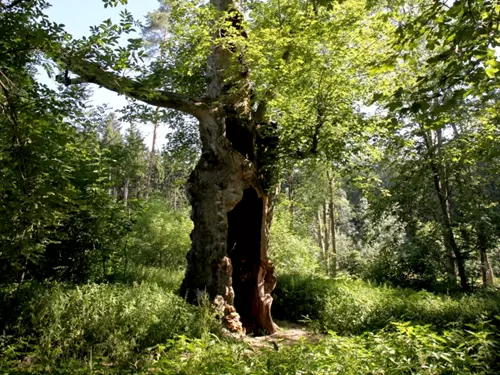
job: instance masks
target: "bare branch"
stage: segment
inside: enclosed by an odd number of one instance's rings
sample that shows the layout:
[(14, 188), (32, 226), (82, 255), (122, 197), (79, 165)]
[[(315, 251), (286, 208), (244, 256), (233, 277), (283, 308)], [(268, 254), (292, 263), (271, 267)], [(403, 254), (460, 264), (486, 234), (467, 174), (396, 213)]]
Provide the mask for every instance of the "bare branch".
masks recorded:
[(70, 78), (66, 75), (58, 77), (58, 81), (66, 85), (86, 83), (93, 83), (110, 90), (133, 98), (158, 107), (168, 108), (180, 111), (193, 116), (201, 121), (206, 120), (209, 115), (209, 107), (206, 102), (199, 98), (191, 98), (178, 93), (150, 88), (145, 84), (133, 79), (121, 76), (103, 69), (96, 63), (76, 58), (68, 57), (64, 59), (68, 66), (68, 70), (80, 76), (76, 78)]

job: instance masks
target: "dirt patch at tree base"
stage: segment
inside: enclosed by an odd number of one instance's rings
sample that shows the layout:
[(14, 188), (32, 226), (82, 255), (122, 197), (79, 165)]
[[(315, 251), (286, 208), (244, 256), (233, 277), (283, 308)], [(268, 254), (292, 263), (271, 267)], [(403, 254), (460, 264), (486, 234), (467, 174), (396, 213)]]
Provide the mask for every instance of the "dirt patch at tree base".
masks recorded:
[(244, 341), (250, 345), (255, 350), (257, 350), (274, 347), (276, 349), (283, 345), (288, 346), (297, 344), (303, 341), (311, 343), (316, 343), (321, 339), (321, 335), (313, 333), (313, 332), (302, 325), (295, 323), (284, 321), (277, 321), (277, 323), (280, 328), (278, 331), (270, 335), (262, 336), (248, 336), (244, 337)]

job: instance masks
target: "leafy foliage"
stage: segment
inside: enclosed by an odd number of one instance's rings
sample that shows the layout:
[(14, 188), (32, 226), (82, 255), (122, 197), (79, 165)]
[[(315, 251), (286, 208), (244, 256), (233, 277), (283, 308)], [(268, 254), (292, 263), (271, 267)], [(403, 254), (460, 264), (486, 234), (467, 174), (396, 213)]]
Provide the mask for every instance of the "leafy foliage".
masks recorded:
[(280, 212), (277, 216), (273, 225), (270, 241), (270, 250), (273, 255), (273, 260), (277, 267), (279, 273), (289, 272), (308, 273), (314, 274), (320, 270), (320, 265), (318, 257), (319, 251), (312, 239), (299, 235), (290, 230), (289, 217), (287, 217), (286, 212)]
[(464, 295), (435, 295), (429, 292), (383, 286), (374, 286), (359, 280), (333, 280), (298, 274), (288, 274), (280, 277), (275, 293), (275, 316), (297, 321), (306, 320), (314, 327), (324, 332), (332, 331), (342, 335), (355, 334), (380, 329), (395, 323), (413, 322), (413, 324), (430, 325), (436, 330), (441, 330), (448, 324), (458, 327), (464, 327), (468, 324), (476, 324), (487, 318), (492, 319), (498, 312), (498, 293), (487, 293), (472, 296)]
[(179, 268), (184, 268), (186, 263), (186, 255), (190, 246), (190, 241), (189, 234), (192, 229), (192, 224), (186, 211), (171, 211), (166, 203), (161, 200), (148, 202), (142, 212), (138, 215), (133, 228), (133, 235), (129, 240), (129, 244), (130, 260), (136, 265), (155, 266), (155, 267), (172, 269)]
[[(499, 366), (498, 332), (499, 298), (494, 282), (500, 241), (498, 87), (499, 7), (496, 1), (304, 1), (300, 0), (252, 1), (215, 10), (215, 2), (166, 0), (149, 17), (141, 38), (129, 38), (126, 46), (120, 40), (142, 27), (128, 11), (121, 11), (119, 24), (108, 19), (90, 29), (90, 35), (77, 40), (43, 14), (50, 2), (9, 0), (0, 3), (0, 173), (0, 371), (8, 373), (123, 373), (333, 374), (495, 374)], [(269, 248), (279, 274), (273, 307), (275, 316), (304, 323), (325, 336), (316, 343), (305, 342), (289, 347), (279, 342), (260, 352), (221, 333), (219, 317), (205, 298), (201, 307), (190, 306), (176, 295), (190, 242), (191, 224), (182, 187), (200, 154), (207, 155), (213, 145), (201, 144), (196, 121), (174, 111), (179, 109), (200, 119), (199, 108), (207, 115), (231, 110), (252, 119), (252, 143), (268, 153), (256, 163), (270, 190), (280, 185)], [(84, 82), (95, 82), (133, 98), (120, 119), (107, 109), (90, 107), (86, 88), (71, 85)], [(171, 131), (161, 153), (146, 148), (137, 126), (149, 121), (168, 125)], [(50, 88), (36, 81), (39, 67), (67, 87)], [(128, 3), (124, 0), (103, 0), (104, 8)], [(209, 129), (227, 135), (228, 121)], [(458, 278), (462, 289), (472, 293), (457, 293)], [(212, 96), (214, 86), (219, 86), (221, 94)], [(121, 121), (131, 123), (123, 132)]]
[(21, 314), (2, 321), (3, 330), (7, 332), (1, 347), (2, 355), (13, 359), (27, 350), (36, 360), (51, 363), (72, 358), (82, 358), (90, 356), (97, 358), (106, 358), (111, 361), (126, 361), (137, 352), (182, 334), (192, 337), (199, 337), (211, 327), (216, 331), (218, 325), (213, 319), (212, 315), (206, 316), (202, 309), (191, 306), (170, 291), (151, 283), (136, 284), (131, 286), (89, 284), (79, 287), (56, 283), (27, 285), (21, 292), (21, 296), (12, 291), (4, 290), (2, 294), (3, 302), (13, 304), (23, 302), (17, 307)]

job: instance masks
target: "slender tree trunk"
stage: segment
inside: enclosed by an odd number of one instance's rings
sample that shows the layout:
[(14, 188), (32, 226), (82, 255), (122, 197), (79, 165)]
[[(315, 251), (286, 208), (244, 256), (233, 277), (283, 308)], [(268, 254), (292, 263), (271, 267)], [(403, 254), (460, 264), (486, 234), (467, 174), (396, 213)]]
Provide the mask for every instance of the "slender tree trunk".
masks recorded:
[(157, 107), (155, 111), (153, 126), (153, 136), (152, 143), (149, 160), (148, 170), (146, 182), (146, 190), (145, 199), (148, 200), (150, 195), (153, 166), (154, 161), (156, 153), (156, 146), (157, 130), (159, 122), (158, 120), (159, 112), (159, 107)]
[(481, 269), (482, 278), (483, 286), (490, 286), (494, 285), (494, 275), (493, 270), (489, 261), (487, 251), (488, 247), (488, 243), (485, 233), (484, 235), (484, 231), (481, 227), (478, 232), (478, 247), (480, 255)]
[[(29, 179), (24, 147), (21, 137), (21, 133), (18, 121), (16, 104), (14, 98), (12, 98), (10, 92), (5, 85), (0, 85), (7, 101), (8, 108), (8, 112), (7, 114), (10, 121), (12, 133), (12, 157), (18, 160), (17, 166), (19, 174), (20, 185), (22, 186), (25, 198), (29, 198), (30, 196), (28, 185)], [(18, 284), (16, 295), (19, 295), (20, 290), (24, 281), (28, 267), (29, 259), (29, 254), (22, 254), (25, 249), (24, 240), (22, 235), (20, 243), (20, 249), (19, 253), (24, 259)]]
[(327, 204), (325, 200), (323, 203), (323, 219), (324, 237), (323, 235), (324, 243), (323, 252), (326, 270), (327, 275), (331, 274), (330, 273), (330, 264), (329, 243), (329, 228), (328, 219)]
[(316, 213), (316, 219), (317, 225), (316, 230), (318, 245), (323, 253), (324, 250), (323, 235), (323, 232), (322, 234), (323, 229), (321, 223), (321, 215), (320, 210), (317, 210)]
[(295, 212), (294, 203), (294, 185), (293, 166), (292, 166), (290, 171), (289, 171), (287, 180), (288, 184), (288, 196), (290, 207), (289, 205), (290, 221), (290, 229), (293, 230), (294, 226), (294, 210)]
[(333, 177), (330, 177), (330, 175), (327, 171), (327, 175), (329, 183), (329, 204), (330, 224), (331, 242), (332, 246), (331, 267), (331, 276), (336, 277), (337, 269), (337, 254), (336, 233), (336, 229), (335, 206), (333, 202), (334, 197), (333, 190)]
[(330, 205), (330, 229), (332, 249), (331, 260), (331, 266), (330, 264), (331, 272), (331, 276), (336, 277), (337, 271), (337, 255), (336, 232), (336, 223), (334, 205), (330, 200), (329, 207)]
[[(448, 271), (448, 280), (450, 285), (455, 286), (456, 284), (455, 264), (457, 265), (461, 284), (462, 290), (469, 290), (469, 286), (465, 269), (465, 262), (462, 254), (457, 245), (453, 231), (453, 227), (452, 222), (450, 206), (450, 196), (448, 187), (441, 169), (438, 164), (442, 161), (437, 161), (434, 152), (430, 135), (427, 131), (423, 130), (423, 133), (429, 157), (430, 168), (432, 172), (434, 185), (439, 203), (440, 209), (442, 230), (445, 247), (447, 249)], [(438, 133), (438, 143), (440, 143), (440, 136)]]
[(18, 282), (18, 286), (16, 290), (16, 296), (19, 296), (20, 291), (24, 282), (28, 266), (28, 262), (29, 258), (27, 255), (25, 255), (21, 274)]
[(123, 273), (124, 277), (126, 277), (128, 266), (128, 233), (125, 239), (124, 252), (124, 266)]
[[(483, 224), (479, 224), (477, 230), (478, 243), (477, 246), (479, 251), (482, 280), (483, 286), (494, 285), (494, 273), (489, 260), (487, 252), (488, 248), (488, 243)], [(467, 244), (467, 248), (471, 248), (470, 243), (471, 243), (469, 234), (466, 229), (462, 227), (461, 229), (463, 241)], [(460, 191), (466, 185), (464, 180), (463, 180), (458, 172), (456, 177)], [(460, 137), (460, 132), (456, 124), (452, 123), (452, 128), (456, 138)], [(472, 173), (470, 167), (464, 166), (469, 176), (469, 180), (473, 179)], [(481, 207), (476, 202), (476, 210), (481, 211)]]
[(125, 206), (127, 206), (128, 202), (129, 192), (129, 187), (130, 181), (128, 177), (125, 179), (124, 186), (123, 201)]

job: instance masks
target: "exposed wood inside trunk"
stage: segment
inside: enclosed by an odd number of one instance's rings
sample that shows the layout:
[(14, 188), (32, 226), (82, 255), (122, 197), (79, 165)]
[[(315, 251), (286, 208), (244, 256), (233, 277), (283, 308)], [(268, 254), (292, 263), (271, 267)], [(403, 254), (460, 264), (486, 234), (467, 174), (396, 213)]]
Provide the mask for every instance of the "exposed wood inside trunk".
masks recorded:
[[(199, 121), (199, 132), (202, 145), (202, 154), (186, 185), (187, 194), (192, 207), (191, 217), (195, 226), (191, 234), (192, 246), (187, 256), (188, 262), (180, 293), (195, 304), (205, 292), (212, 301), (224, 311), (230, 329), (240, 329), (239, 319), (240, 313), (248, 331), (264, 331), (271, 333), (278, 329), (271, 317), (271, 293), (277, 283), (273, 264), (269, 259), (268, 248), (270, 227), (272, 222), (274, 197), (273, 188), (276, 184), (273, 175), (278, 139), (276, 134), (277, 125), (265, 117), (265, 103), (252, 101), (253, 95), (249, 71), (244, 59), (244, 48), (223, 38), (235, 31), (246, 38), (243, 20), (244, 16), (233, 0), (210, 0), (211, 5), (217, 10), (227, 26), (232, 28), (231, 33), (223, 28), (212, 33), (212, 49), (207, 59), (206, 80), (206, 91), (201, 97), (186, 96), (178, 93), (150, 87), (144, 82), (105, 70), (99, 64), (76, 57), (69, 53), (58, 57), (67, 63), (68, 69), (80, 77), (72, 78), (65, 75), (58, 78), (66, 84), (93, 83), (155, 106), (177, 110), (193, 116)], [(240, 278), (249, 273), (248, 281), (242, 282)], [(232, 259), (230, 252), (233, 247), (236, 252)], [(260, 245), (257, 231), (260, 226)], [(234, 311), (235, 297), (238, 311)], [(238, 243), (243, 239), (247, 239), (245, 244)], [(235, 283), (233, 289), (233, 276), (237, 279)], [(257, 138), (257, 128), (261, 134)], [(248, 229), (252, 235), (246, 233)]]
[(192, 206), (192, 217), (194, 228), (191, 235), (192, 247), (188, 255), (188, 265), (180, 292), (192, 302), (196, 302), (205, 291), (213, 301), (221, 298), (224, 302), (224, 308), (231, 320), (230, 328), (239, 327), (236, 321), (239, 316), (247, 332), (273, 332), (278, 329), (272, 320), (270, 311), (272, 302), (271, 293), (276, 283), (273, 266), (268, 257), (268, 239), (273, 210), (273, 201), (261, 186), (255, 164), (249, 158), (250, 154), (255, 154), (255, 134), (247, 124), (232, 116), (229, 121), (225, 119), (199, 124), (203, 150), (200, 160), (189, 178), (187, 185), (187, 193)]

